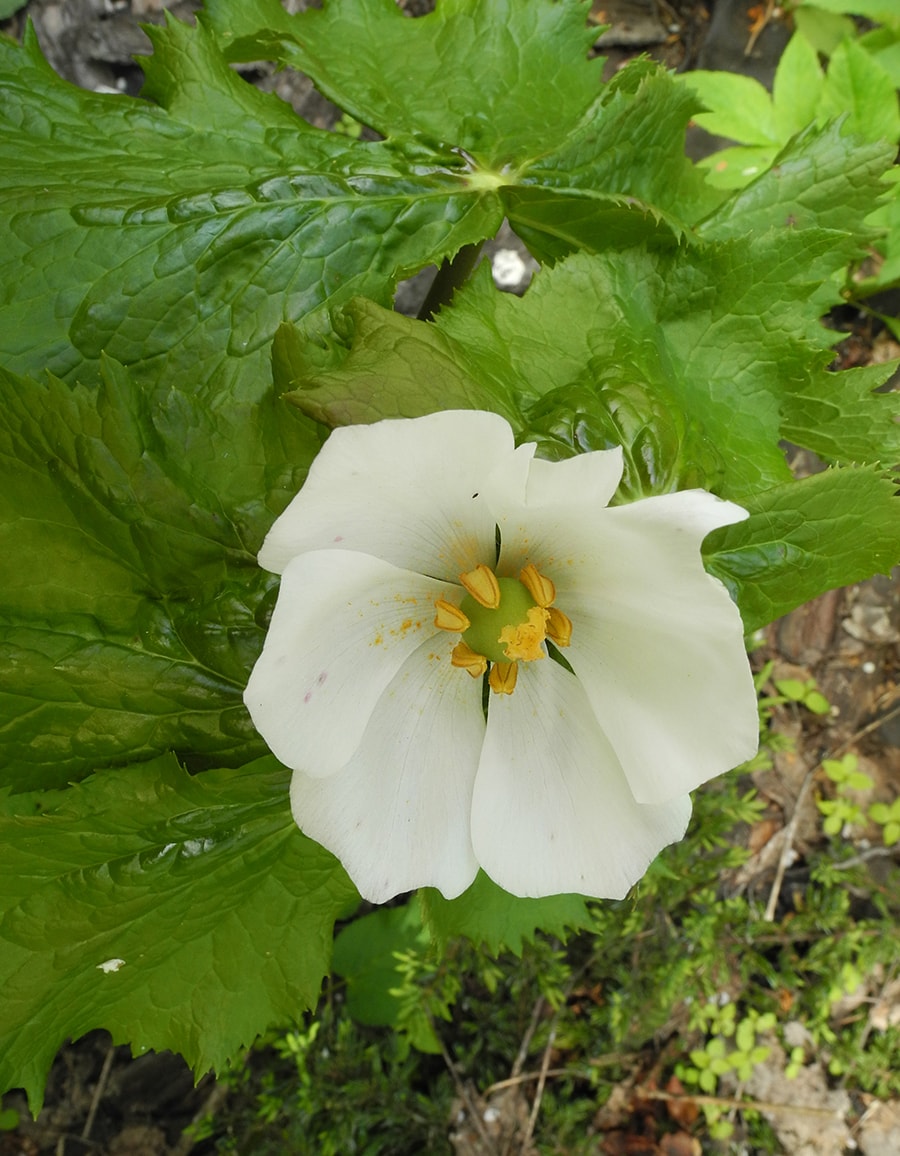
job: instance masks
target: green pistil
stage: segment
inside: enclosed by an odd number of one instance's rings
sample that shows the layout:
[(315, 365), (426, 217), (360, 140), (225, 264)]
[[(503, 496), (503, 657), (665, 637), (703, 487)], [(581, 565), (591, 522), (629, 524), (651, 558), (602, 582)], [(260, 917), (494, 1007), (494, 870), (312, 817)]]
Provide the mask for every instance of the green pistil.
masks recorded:
[(491, 662), (508, 662), (505, 645), (500, 644), (499, 637), (503, 629), (508, 625), (517, 626), (527, 622), (528, 611), (537, 605), (523, 584), (515, 578), (497, 578), (500, 589), (500, 605), (495, 609), (489, 609), (479, 604), (472, 596), (465, 594), (459, 607), (472, 624), (462, 635), (463, 640), (477, 653), (483, 655)]

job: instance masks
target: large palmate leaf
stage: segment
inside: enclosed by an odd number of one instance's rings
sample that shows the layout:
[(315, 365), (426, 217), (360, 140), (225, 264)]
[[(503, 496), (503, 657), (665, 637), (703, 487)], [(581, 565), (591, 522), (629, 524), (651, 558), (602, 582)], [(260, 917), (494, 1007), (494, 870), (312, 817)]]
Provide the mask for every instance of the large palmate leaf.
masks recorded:
[(195, 426), (176, 393), (172, 408), (159, 404), (155, 423), (148, 403), (122, 368), (107, 360), (100, 389), (71, 388), (55, 378), (44, 384), (0, 372), (0, 677), (2, 781), (20, 789), (62, 783), (106, 764), (143, 758), (174, 748), (187, 758), (236, 762), (264, 752), (241, 702), (241, 692), (264, 635), (263, 608), (275, 581), (256, 566), (255, 552), (272, 517), (299, 486), (319, 441), (283, 411), (276, 427), (272, 397), (254, 408), (255, 423), (244, 431), (225, 412), (217, 418), (218, 432), (229, 449), (226, 460), (218, 461), (204, 426)]
[[(574, 403), (584, 416), (594, 393), (597, 422), (607, 430), (606, 438), (570, 433), (572, 452), (634, 439), (611, 436), (609, 391), (645, 390), (637, 412), (658, 409), (659, 443), (666, 422), (683, 432), (671, 451), (677, 456), (688, 433), (710, 472), (692, 479), (740, 502), (789, 478), (779, 440), (791, 435), (839, 462), (878, 460), (888, 464), (900, 456), (900, 433), (889, 398), (872, 394), (890, 370), (845, 378), (825, 371), (831, 337), (818, 321), (824, 300), (836, 294), (826, 281), (856, 253), (865, 216), (877, 197), (887, 152), (880, 146), (860, 146), (849, 165), (845, 140), (833, 129), (802, 136), (783, 155), (779, 169), (726, 200), (697, 227), (703, 243), (670, 247), (647, 242), (593, 255), (579, 254), (539, 273), (523, 300), (496, 292), (484, 274), (464, 288), (431, 326), (387, 314), (375, 305), (355, 303), (334, 314), (335, 336), (327, 346), (315, 345), (308, 327), (282, 329), (276, 343), (276, 371), (281, 389), (295, 388), (290, 398), (317, 420), (334, 423), (427, 412), (435, 408), (471, 405), (477, 383), (489, 406), (508, 417), (522, 432), (556, 437)], [(843, 206), (843, 228), (836, 218), (833, 199)]]
[[(0, 202), (13, 227), (0, 261), (0, 278), (11, 288), (0, 311), (0, 347), (17, 373), (50, 370), (67, 380), (92, 381), (101, 351), (134, 368), (139, 383), (160, 383), (235, 406), (258, 398), (267, 378), (269, 343), (277, 326), (362, 293), (387, 305), (397, 279), (495, 233), (505, 213), (543, 254), (558, 255), (578, 247), (620, 246), (650, 235), (671, 243), (717, 201), (683, 153), (683, 130), (697, 103), (660, 70), (639, 63), (603, 87), (599, 61), (586, 59), (592, 36), (583, 2), (542, 0), (500, 5), (479, 0), (447, 0), (429, 17), (407, 20), (390, 0), (334, 0), (323, 9), (288, 16), (277, 2), (216, 0), (193, 28), (174, 22), (148, 30), (155, 53), (143, 61), (147, 79), (141, 99), (82, 92), (58, 79), (44, 63), (31, 33), (22, 46), (0, 40)], [(356, 141), (311, 127), (280, 100), (253, 89), (229, 67), (219, 45), (235, 56), (271, 57), (307, 69), (325, 91), (390, 137), (381, 143)], [(430, 97), (434, 75), (442, 76), (442, 100)]]
[(146, 62), (146, 96), (158, 103), (82, 92), (59, 80), (41, 60), (33, 35), (21, 46), (1, 41), (0, 198), (13, 227), (0, 264), (0, 278), (12, 288), (3, 310), (2, 344), (12, 368), (25, 373), (49, 368), (61, 376), (86, 380), (101, 351), (136, 367), (140, 381), (166, 380), (192, 390), (227, 391), (232, 402), (258, 396), (265, 382), (269, 340), (281, 319), (303, 316), (327, 301), (363, 292), (387, 303), (396, 277), (494, 232), (502, 216), (495, 193), (472, 188), (447, 155), (351, 142), (307, 125), (287, 105), (252, 88), (232, 71), (201, 24), (192, 29), (174, 22), (150, 33), (158, 52)]
[(298, 832), (287, 804), (287, 774), (270, 757), (236, 771), (213, 771), (192, 779), (169, 756), (151, 763), (103, 773), (68, 791), (0, 798), (0, 828), (4, 868), (0, 875), (0, 971), (3, 994), (0, 1067), (1, 1086), (25, 1086), (36, 1112), (40, 1105), (45, 1074), (60, 1043), (97, 1027), (106, 1027), (118, 1042), (130, 1042), (135, 1052), (169, 1047), (185, 1056), (198, 1073), (221, 1066), (271, 1024), (288, 1022), (314, 1003), (330, 961), (333, 920), (353, 908), (357, 896), (337, 860)]

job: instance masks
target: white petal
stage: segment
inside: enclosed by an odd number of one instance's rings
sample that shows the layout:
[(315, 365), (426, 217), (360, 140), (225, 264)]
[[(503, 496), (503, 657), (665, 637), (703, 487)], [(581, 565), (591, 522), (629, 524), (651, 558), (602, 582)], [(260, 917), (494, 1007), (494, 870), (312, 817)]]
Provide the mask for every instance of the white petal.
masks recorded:
[(356, 750), (377, 701), (409, 655), (430, 638), (436, 654), (448, 658), (456, 637), (434, 627), (434, 599), (457, 595), (459, 588), (402, 570), (369, 555), (336, 551), (314, 551), (299, 556), (286, 567), (264, 647), (245, 690), (244, 700), (256, 726), (276, 756), (287, 766), (314, 776), (330, 775), (346, 764)]
[(472, 804), (472, 836), (477, 860), (493, 880), (512, 894), (531, 897), (570, 892), (605, 898), (622, 898), (664, 846), (683, 837), (691, 813), (690, 797), (684, 796), (662, 805), (642, 805), (633, 800), (615, 754), (597, 724), (592, 711), (575, 677), (550, 658), (520, 666), (517, 684), (512, 696), (492, 695), (488, 710), (488, 724)]
[(558, 504), (586, 503), (595, 508), (608, 505), (621, 480), (624, 466), (621, 446), (605, 451), (595, 451), (557, 462), (534, 459), (529, 470), (526, 494), (526, 505), (530, 508), (541, 508)]
[(457, 896), (473, 882), (477, 869), (470, 838), (471, 795), (484, 731), (480, 681), (451, 666), (447, 656), (437, 659), (427, 646), (410, 656), (380, 698), (355, 756), (343, 770), (326, 779), (313, 779), (296, 772), (291, 785), (292, 808), (297, 823), (305, 833), (335, 853), (365, 899), (378, 904), (420, 886), (436, 886), (448, 899)]
[(594, 548), (581, 554), (572, 565), (550, 572), (557, 587), (557, 604), (573, 621), (573, 636), (566, 657), (583, 685), (600, 724), (618, 754), (635, 797), (645, 803), (660, 802), (682, 794), (752, 757), (758, 746), (757, 699), (745, 651), (741, 617), (723, 585), (704, 571), (699, 546), (708, 530), (746, 517), (744, 511), (699, 490), (648, 499), (605, 511), (587, 536)]
[[(513, 464), (493, 474), (486, 489), (501, 532), (500, 572), (513, 575), (527, 561), (532, 561), (541, 570), (565, 556), (583, 539), (585, 519), (591, 519), (606, 506), (618, 487), (623, 470), (622, 450), (618, 447), (608, 451), (596, 451), (558, 462), (517, 457)], [(528, 444), (517, 448), (516, 456), (534, 448)]]
[(387, 421), (335, 429), (314, 461), (304, 486), (270, 530), (259, 555), (261, 565), (279, 574), (296, 555), (314, 549), (347, 549), (369, 553), (406, 569), (451, 581), (480, 562), (494, 564), (495, 520), (481, 493), (490, 472), (513, 454), (513, 437), (509, 424), (497, 414), (478, 411), (445, 411), (417, 419)]

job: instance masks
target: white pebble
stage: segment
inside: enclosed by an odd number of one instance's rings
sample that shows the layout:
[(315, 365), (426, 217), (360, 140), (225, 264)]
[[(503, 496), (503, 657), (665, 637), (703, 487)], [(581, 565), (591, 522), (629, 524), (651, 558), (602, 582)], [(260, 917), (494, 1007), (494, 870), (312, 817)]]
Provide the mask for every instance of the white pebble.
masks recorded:
[(527, 271), (525, 263), (517, 251), (512, 249), (501, 249), (496, 252), (492, 259), (492, 271), (495, 284), (499, 289), (507, 288), (519, 285), (525, 278)]

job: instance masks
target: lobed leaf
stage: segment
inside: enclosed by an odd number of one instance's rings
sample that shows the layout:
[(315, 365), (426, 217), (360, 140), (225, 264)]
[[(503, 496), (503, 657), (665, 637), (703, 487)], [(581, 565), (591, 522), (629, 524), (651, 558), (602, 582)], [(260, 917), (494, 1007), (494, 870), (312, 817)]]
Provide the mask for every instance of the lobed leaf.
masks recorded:
[(512, 896), (494, 884), (484, 872), (479, 872), (473, 884), (458, 898), (448, 901), (437, 889), (427, 888), (420, 890), (424, 920), (436, 943), (441, 947), (457, 936), (464, 935), (477, 945), (483, 945), (495, 955), (506, 949), (520, 956), (524, 943), (533, 940), (536, 930), (565, 939), (569, 931), (589, 926), (591, 918), (586, 899), (577, 895), (559, 895), (536, 899)]
[[(603, 59), (587, 60), (587, 52), (599, 33), (585, 24), (590, 4), (584, 0), (559, 4), (548, 0), (441, 0), (434, 12), (411, 20), (390, 0), (331, 0), (321, 9), (309, 9), (288, 19), (275, 3), (258, 4), (236, 18), (228, 0), (208, 4), (209, 19), (232, 59), (256, 59), (261, 46), (270, 44), (279, 63), (294, 66), (312, 77), (322, 92), (357, 119), (389, 137), (417, 136), (461, 149), (472, 156), (479, 167), (495, 170), (520, 163), (522, 158), (552, 152), (572, 132), (598, 93)], [(434, 78), (440, 77), (440, 99), (435, 99)]]
[[(471, 281), (430, 325), (391, 315), (374, 305), (358, 305), (333, 313), (333, 326), (342, 339), (322, 347), (308, 328), (282, 332), (279, 349), (294, 348), (296, 357), (276, 356), (277, 383), (304, 412), (329, 423), (422, 413), (454, 405), (494, 409), (508, 418), (520, 434), (553, 428), (556, 403), (566, 409), (577, 394), (579, 411), (603, 426), (609, 389), (643, 388), (661, 400), (652, 437), (658, 446), (671, 444), (666, 463), (654, 467), (660, 477), (674, 471), (689, 429), (695, 447), (714, 446), (701, 476), (692, 479), (740, 503), (790, 478), (778, 441), (814, 413), (825, 432), (809, 436), (838, 460), (857, 460), (863, 423), (869, 421), (868, 459), (890, 460), (898, 433), (888, 406), (855, 383), (817, 368), (831, 337), (819, 322), (818, 279), (842, 268), (858, 244), (854, 234), (818, 226), (820, 216), (830, 223), (833, 209), (826, 196), (808, 195), (799, 224), (783, 215), (796, 196), (792, 176), (779, 199), (775, 176), (726, 203), (700, 227), (708, 243), (674, 249), (645, 244), (596, 255), (578, 254), (538, 273), (524, 299), (496, 293), (485, 271)], [(859, 177), (834, 173), (828, 187), (842, 194), (848, 228), (859, 226), (875, 191), (882, 150), (872, 147), (870, 172)], [(804, 164), (834, 164), (835, 136), (825, 131), (796, 143)], [(753, 227), (746, 232), (739, 226), (746, 218)]]
[(900, 503), (896, 496), (896, 485), (874, 468), (831, 469), (762, 494), (750, 504), (750, 516), (747, 520), (711, 533), (703, 543), (706, 568), (728, 586), (741, 611), (748, 633), (770, 622), (825, 591), (868, 578), (877, 572), (888, 574), (900, 560)]
[(330, 961), (333, 922), (358, 898), (337, 860), (297, 830), (287, 803), (288, 773), (269, 757), (235, 771), (213, 771), (192, 779), (170, 755), (151, 762), (101, 774), (65, 791), (0, 799), (0, 943), (0, 978), (4, 993), (0, 1086), (25, 1086), (35, 1115), (40, 1108), (45, 1075), (61, 1042), (102, 1026), (119, 1042), (130, 1042), (135, 1052), (168, 1048), (181, 1053), (198, 1073), (222, 1066), (269, 1026), (289, 1021), (314, 1004)]
[(268, 346), (279, 323), (362, 292), (387, 303), (396, 278), (497, 230), (502, 215), (494, 192), (469, 186), (457, 157), (350, 141), (307, 125), (284, 103), (251, 87), (231, 70), (202, 23), (193, 28), (172, 21), (148, 32), (157, 52), (145, 61), (147, 100), (82, 92), (57, 78), (43, 61), (32, 33), (22, 46), (0, 40), (0, 67), (6, 79), (0, 97), (0, 195), (12, 225), (11, 240), (0, 259), (0, 276), (17, 291), (4, 310), (3, 347), (15, 372), (51, 371), (70, 380), (94, 378), (101, 350), (134, 369), (139, 383), (173, 385), (211, 400), (227, 394), (231, 405), (252, 405), (263, 394), (268, 378)]
[[(231, 447), (227, 461), (219, 462), (207, 432), (177, 394), (165, 429), (152, 418), (152, 407), (121, 367), (107, 361), (99, 389), (72, 388), (52, 377), (45, 385), (0, 371), (0, 642), (6, 659), (0, 666), (2, 781), (19, 789), (59, 785), (105, 764), (148, 758), (171, 748), (194, 760), (240, 762), (263, 752), (240, 695), (262, 643), (265, 608), (274, 596), (275, 580), (257, 567), (255, 552), (271, 520), (298, 487), (318, 443), (289, 413), (280, 417), (280, 433), (274, 432), (274, 398), (257, 406), (256, 438), (234, 428), (237, 415), (218, 415), (218, 431)], [(231, 467), (231, 496), (245, 499), (237, 506), (219, 496), (218, 481)]]

